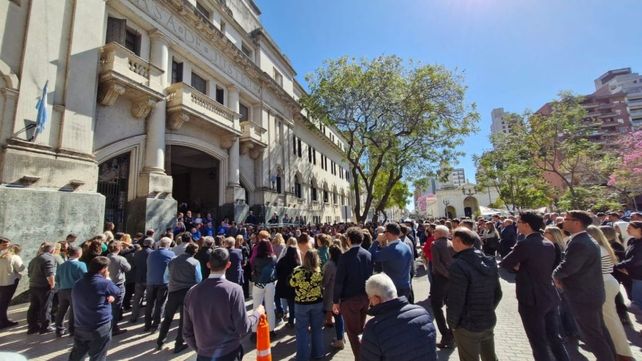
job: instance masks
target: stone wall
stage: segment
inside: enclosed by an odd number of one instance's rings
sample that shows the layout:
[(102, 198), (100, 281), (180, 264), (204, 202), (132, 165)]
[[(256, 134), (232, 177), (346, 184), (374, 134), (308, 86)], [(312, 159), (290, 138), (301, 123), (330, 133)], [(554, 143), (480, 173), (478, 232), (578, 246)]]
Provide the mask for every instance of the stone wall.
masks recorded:
[[(105, 199), (103, 195), (96, 193), (68, 192), (52, 190), (21, 188), (0, 187), (0, 231), (14, 243), (22, 245), (22, 252), (21, 256), (26, 265), (34, 257), (41, 242), (46, 241), (57, 241), (64, 240), (66, 235), (73, 232), (78, 235), (77, 244), (102, 231), (105, 205)], [(18, 293), (23, 291), (29, 286), (25, 271), (25, 276), (20, 283)]]

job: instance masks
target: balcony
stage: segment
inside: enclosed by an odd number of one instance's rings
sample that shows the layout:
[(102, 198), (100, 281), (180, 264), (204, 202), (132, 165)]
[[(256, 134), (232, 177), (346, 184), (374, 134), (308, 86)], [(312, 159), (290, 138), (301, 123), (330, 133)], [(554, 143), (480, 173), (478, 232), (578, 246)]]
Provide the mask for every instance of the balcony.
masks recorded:
[(131, 100), (132, 104), (131, 113), (136, 118), (145, 118), (157, 102), (164, 98), (161, 86), (161, 80), (164, 72), (160, 69), (139, 57), (119, 43), (112, 42), (102, 47), (100, 59), (99, 88), (98, 102), (102, 105), (109, 106), (114, 104), (121, 95)]
[(266, 148), (268, 144), (263, 141), (262, 137), (266, 130), (260, 126), (250, 121), (245, 121), (240, 124), (242, 133), (240, 139), (241, 150), (241, 154), (245, 154), (249, 153), (251, 158), (256, 159), (262, 150)]
[(175, 130), (180, 128), (185, 121), (195, 121), (203, 123), (207, 126), (213, 127), (214, 131), (222, 135), (227, 135), (240, 136), (241, 132), (238, 124), (238, 114), (211, 98), (188, 85), (181, 82), (172, 85), (166, 89), (167, 97), (168, 128)]

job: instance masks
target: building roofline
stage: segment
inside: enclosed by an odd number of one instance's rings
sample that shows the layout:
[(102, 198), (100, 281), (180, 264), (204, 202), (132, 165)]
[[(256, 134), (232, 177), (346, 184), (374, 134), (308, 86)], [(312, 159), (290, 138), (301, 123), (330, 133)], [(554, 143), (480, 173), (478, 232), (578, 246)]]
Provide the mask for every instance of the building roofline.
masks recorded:
[(293, 76), (297, 75), (296, 71), (292, 65), (289, 59), (281, 50), (276, 43), (270, 36), (268, 32), (262, 27), (261, 27), (252, 31), (249, 35), (258, 42), (263, 38), (267, 41), (265, 42), (280, 59), (283, 64), (288, 68), (288, 70), (292, 72)]

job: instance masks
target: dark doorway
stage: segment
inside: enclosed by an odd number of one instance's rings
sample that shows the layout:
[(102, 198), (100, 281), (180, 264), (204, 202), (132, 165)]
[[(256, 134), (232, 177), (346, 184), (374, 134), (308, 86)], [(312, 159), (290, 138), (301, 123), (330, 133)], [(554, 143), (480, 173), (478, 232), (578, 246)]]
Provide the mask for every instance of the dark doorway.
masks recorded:
[(215, 217), (217, 216), (219, 204), (219, 161), (211, 156), (205, 153), (195, 149), (181, 146), (168, 146), (168, 152), (170, 160), (170, 165), (167, 170), (168, 174), (172, 176), (173, 180), (173, 196), (179, 205), (186, 203), (188, 209), (194, 212), (200, 212), (204, 217), (206, 213), (211, 213)]
[(105, 222), (114, 222), (116, 231), (125, 231), (126, 227), (127, 213), (127, 203), (129, 174), (130, 152), (112, 158), (104, 162), (99, 165), (98, 192), (105, 196)]

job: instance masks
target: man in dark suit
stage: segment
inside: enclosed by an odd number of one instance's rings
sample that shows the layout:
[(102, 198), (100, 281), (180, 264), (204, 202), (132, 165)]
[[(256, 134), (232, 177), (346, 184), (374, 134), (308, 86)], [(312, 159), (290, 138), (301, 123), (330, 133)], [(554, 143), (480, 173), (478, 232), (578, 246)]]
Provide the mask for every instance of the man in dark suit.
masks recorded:
[(499, 247), (499, 252), (502, 257), (505, 257), (512, 249), (516, 242), (517, 235), (517, 231), (513, 222), (514, 221), (510, 219), (503, 220), (504, 221), (500, 235), (501, 239)]
[(371, 255), (368, 251), (361, 247), (364, 236), (360, 228), (352, 227), (346, 231), (346, 235), (352, 247), (339, 258), (335, 279), (333, 299), (333, 312), (337, 314), (341, 313), (345, 322), (345, 327), (355, 360), (359, 360), (359, 349), (360, 343), (359, 336), (363, 331), (369, 304), (368, 297), (365, 290), (365, 282), (369, 279), (373, 272), (373, 267)]
[[(511, 271), (517, 271), (516, 282), (516, 289), (519, 313), (536, 361), (547, 361), (552, 360), (565, 361), (570, 359), (559, 335), (557, 321), (559, 316), (557, 311), (560, 299), (550, 276), (556, 265), (559, 255), (554, 245), (543, 237), (539, 230), (544, 227), (544, 218), (535, 213), (525, 212), (521, 214), (516, 226), (520, 233), (525, 235), (525, 239), (515, 245), (511, 252), (502, 261), (500, 266)], [(552, 350), (552, 355), (548, 352)]]
[(586, 233), (586, 228), (592, 224), (592, 218), (590, 214), (584, 211), (570, 211), (565, 215), (563, 226), (565, 231), (571, 233), (562, 263), (554, 270), (553, 276), (556, 286), (563, 289), (568, 300), (572, 312), (581, 331), (584, 340), (598, 361), (613, 361), (615, 357), (614, 347), (603, 320), (602, 306), (605, 301), (605, 293), (603, 279), (601, 273), (601, 264), (600, 249), (597, 243)]

